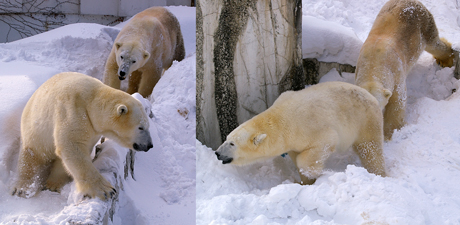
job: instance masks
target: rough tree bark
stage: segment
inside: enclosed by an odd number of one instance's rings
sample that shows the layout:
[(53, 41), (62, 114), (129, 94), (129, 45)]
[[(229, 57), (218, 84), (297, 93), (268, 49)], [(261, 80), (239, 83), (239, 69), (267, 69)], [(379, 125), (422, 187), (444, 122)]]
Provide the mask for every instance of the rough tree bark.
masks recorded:
[(303, 73), (301, 49), (301, 0), (198, 0), (197, 5), (197, 139), (208, 146), (216, 149), (231, 131), (240, 124), (271, 106), (282, 91), (302, 89), (308, 82)]

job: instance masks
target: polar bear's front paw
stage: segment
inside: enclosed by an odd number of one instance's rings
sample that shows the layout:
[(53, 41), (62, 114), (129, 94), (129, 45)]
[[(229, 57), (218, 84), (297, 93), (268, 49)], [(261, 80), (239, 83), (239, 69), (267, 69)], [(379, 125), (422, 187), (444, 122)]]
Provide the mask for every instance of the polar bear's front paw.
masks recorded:
[(81, 185), (78, 185), (80, 192), (83, 194), (84, 198), (92, 198), (96, 197), (96, 196), (102, 200), (107, 200), (114, 197), (115, 196), (117, 192), (116, 190), (108, 181), (101, 177), (101, 179), (97, 182), (95, 182), (91, 184), (89, 183)]
[(19, 186), (15, 187), (9, 192), (14, 196), (16, 196), (24, 198), (28, 198), (33, 196), (34, 194), (35, 196), (36, 191), (31, 188), (17, 187)]

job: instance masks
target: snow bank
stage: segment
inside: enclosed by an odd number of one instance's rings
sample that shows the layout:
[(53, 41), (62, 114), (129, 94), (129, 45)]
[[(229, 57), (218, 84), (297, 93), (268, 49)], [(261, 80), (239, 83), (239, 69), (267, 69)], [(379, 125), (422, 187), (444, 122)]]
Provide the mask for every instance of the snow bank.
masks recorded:
[[(460, 93), (452, 93), (460, 84), (453, 76), (453, 68), (440, 68), (429, 53), (423, 53), (407, 78), (408, 104), (406, 113), (407, 125), (394, 133), (392, 141), (384, 143), (384, 152), (388, 177), (383, 178), (367, 172), (361, 165), (357, 156), (353, 153), (342, 155), (337, 154), (328, 160), (325, 172), (313, 185), (305, 186), (298, 185), (295, 181), (299, 179), (291, 160), (280, 156), (273, 159), (246, 166), (223, 165), (219, 162), (211, 149), (197, 142), (197, 224), (340, 224), (460, 224), (460, 216), (460, 122), (457, 111), (460, 107)], [(347, 57), (352, 57), (358, 46), (356, 38), (351, 38), (354, 32), (361, 42), (365, 40), (375, 18), (385, 1), (321, 0), (309, 0), (303, 2), (303, 49), (309, 49), (309, 53), (325, 61), (341, 60)], [(436, 21), (441, 36), (445, 37), (456, 46), (460, 46), (460, 9), (456, 0), (422, 0), (423, 4), (431, 11)], [(342, 73), (343, 77), (334, 69), (321, 78), (321, 82), (333, 81), (337, 80), (354, 83), (354, 73)]]
[[(119, 29), (96, 24), (71, 24), (53, 30), (20, 40), (5, 44), (0, 44), (0, 61), (5, 63), (19, 61), (57, 69), (59, 71), (70, 71), (83, 73), (101, 79), (105, 63), (105, 59), (110, 52), (113, 41), (118, 33)], [(15, 68), (13, 64), (10, 68)], [(52, 73), (48, 78), (53, 75)]]
[(356, 35), (352, 29), (333, 22), (327, 21), (310, 16), (302, 16), (302, 54), (303, 58), (315, 58), (323, 62), (335, 62), (343, 64), (349, 64), (355, 66), (358, 59), (360, 49), (363, 43)]
[[(124, 185), (126, 192), (126, 198), (119, 201), (129, 202), (139, 210), (141, 215), (148, 224), (193, 224), (195, 220), (195, 145), (194, 147), (196, 118), (195, 89), (195, 76), (196, 56), (192, 55), (179, 63), (174, 62), (172, 67), (166, 72), (155, 87), (153, 94), (152, 111), (154, 116), (150, 130), (154, 147), (146, 154), (136, 153), (135, 181), (130, 177)], [(126, 211), (123, 206), (117, 211), (122, 213)], [(122, 224), (129, 224), (130, 220), (122, 220)]]
[[(171, 68), (166, 71), (153, 91), (154, 98), (147, 100), (135, 95), (154, 115), (150, 122), (150, 130), (154, 146), (148, 153), (140, 152), (135, 154), (134, 180), (130, 176), (124, 181), (124, 163), (127, 151), (109, 139), (103, 145), (103, 150), (94, 164), (113, 185), (121, 188), (117, 202), (105, 202), (98, 199), (93, 199), (81, 201), (82, 196), (77, 195), (73, 182), (66, 185), (60, 193), (44, 191), (29, 199), (13, 197), (9, 193), (16, 171), (20, 117), (24, 106), (34, 91), (44, 82), (52, 76), (60, 72), (69, 71), (80, 72), (101, 79), (106, 59), (112, 47), (113, 42), (121, 27), (110, 27), (94, 24), (73, 24), (31, 37), (6, 44), (0, 44), (0, 89), (2, 108), (0, 112), (0, 204), (0, 224), (64, 224), (68, 223), (91, 224), (99, 224), (104, 221), (115, 224), (195, 224), (195, 119), (196, 115), (195, 100), (195, 7), (170, 7), (180, 22), (186, 47), (186, 58), (180, 62), (174, 62)], [(114, 210), (113, 218), (103, 218), (108, 209)]]
[[(364, 42), (378, 13), (382, 7), (387, 1), (369, 0), (371, 1), (341, 0), (310, 0), (302, 2), (302, 11), (304, 16), (310, 16), (340, 24), (346, 27), (352, 28), (359, 38), (360, 40)], [(433, 14), (440, 36), (450, 40), (456, 49), (460, 49), (460, 40), (457, 35), (460, 31), (460, 8), (457, 1), (453, 0), (441, 0), (437, 1), (431, 0), (420, 0), (431, 13)]]
[(409, 124), (395, 133), (391, 142), (385, 143), (384, 149), (389, 178), (383, 178), (369, 173), (352, 158), (347, 161), (355, 163), (338, 172), (330, 169), (323, 174), (314, 185), (304, 186), (293, 183), (295, 179), (291, 160), (278, 157), (273, 160), (253, 165), (240, 167), (224, 165), (217, 161), (213, 151), (197, 142), (197, 212), (197, 224), (361, 224), (366, 222), (396, 224), (455, 224), (459, 222), (460, 196), (459, 174), (460, 170), (460, 123), (456, 112), (460, 105), (460, 94), (455, 94), (447, 100), (437, 101), (427, 98), (422, 98), (409, 107), (412, 114)]

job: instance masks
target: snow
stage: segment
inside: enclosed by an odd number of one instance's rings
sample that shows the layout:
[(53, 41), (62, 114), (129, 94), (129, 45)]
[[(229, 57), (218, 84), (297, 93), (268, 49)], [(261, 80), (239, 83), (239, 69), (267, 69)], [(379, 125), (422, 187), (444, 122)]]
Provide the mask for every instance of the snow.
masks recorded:
[(0, 110), (0, 182), (0, 224), (64, 224), (68, 223), (91, 224), (99, 224), (103, 222), (105, 213), (113, 204), (115, 212), (112, 218), (106, 221), (110, 224), (195, 224), (195, 125), (196, 121), (195, 90), (195, 68), (196, 64), (195, 35), (195, 7), (168, 7), (176, 16), (181, 24), (187, 58), (180, 62), (174, 62), (171, 68), (165, 72), (153, 91), (153, 97), (147, 100), (136, 94), (132, 95), (143, 102), (144, 107), (152, 111), (153, 117), (150, 121), (150, 130), (154, 148), (147, 152), (139, 152), (135, 154), (134, 180), (131, 176), (123, 178), (125, 157), (128, 150), (109, 140), (102, 144), (103, 150), (93, 163), (112, 184), (121, 188), (116, 202), (93, 199), (82, 200), (82, 196), (77, 193), (73, 182), (66, 184), (60, 194), (44, 190), (28, 200), (10, 195), (10, 189), (16, 174), (17, 153), (19, 149), (20, 121), (22, 110), (29, 98), (40, 85), (52, 76), (60, 72), (71, 71), (80, 72), (101, 79), (106, 59), (112, 47), (113, 41), (123, 25), (112, 27), (81, 23), (68, 25), (51, 31), (6, 44), (0, 44), (0, 102), (3, 106)]
[[(355, 66), (359, 55), (359, 51), (363, 43), (356, 35), (352, 29), (333, 22), (327, 21), (310, 16), (303, 16), (302, 21), (302, 44), (302, 54), (303, 58), (314, 58), (324, 62), (336, 62), (344, 64), (349, 64)], [(313, 43), (315, 44), (308, 44)]]
[[(388, 177), (383, 178), (367, 172), (361, 165), (357, 156), (351, 152), (343, 155), (335, 154), (328, 161), (324, 172), (313, 185), (302, 186), (294, 182), (299, 179), (291, 159), (279, 156), (273, 159), (244, 166), (223, 165), (216, 157), (213, 150), (196, 141), (197, 173), (196, 178), (197, 224), (312, 224), (317, 225), (352, 224), (460, 224), (460, 139), (460, 122), (457, 111), (460, 107), (460, 92), (451, 93), (453, 89), (458, 89), (460, 84), (453, 76), (453, 68), (439, 68), (431, 55), (424, 52), (407, 78), (408, 102), (406, 113), (407, 124), (400, 130), (395, 132), (391, 141), (384, 143), (384, 153)], [(337, 60), (346, 63), (347, 58), (354, 57), (360, 47), (359, 42), (364, 42), (380, 9), (386, 1), (322, 0), (303, 1), (303, 57), (317, 57), (329, 62)], [(455, 0), (420, 0), (434, 15), (441, 37), (446, 37), (458, 50), (460, 46), (460, 8)], [(354, 73), (342, 73), (343, 77), (334, 69), (321, 78), (320, 82), (335, 81), (354, 82)]]

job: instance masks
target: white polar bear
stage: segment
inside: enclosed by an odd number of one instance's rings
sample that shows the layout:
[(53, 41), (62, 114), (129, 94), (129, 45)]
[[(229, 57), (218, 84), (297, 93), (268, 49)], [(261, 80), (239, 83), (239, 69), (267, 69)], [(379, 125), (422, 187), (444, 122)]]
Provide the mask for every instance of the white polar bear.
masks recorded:
[(21, 119), (21, 135), (22, 147), (19, 153), (18, 170), (19, 176), (11, 194), (23, 197), (31, 197), (45, 184), (46, 188), (56, 192), (73, 178), (76, 183), (77, 190), (85, 196), (106, 199), (114, 194), (115, 190), (112, 186), (97, 170), (92, 163), (91, 152), (96, 143), (102, 135), (114, 140), (126, 148), (132, 148), (139, 151), (147, 151), (153, 147), (149, 131), (149, 123), (148, 118), (141, 103), (128, 94), (105, 85), (97, 79), (78, 73), (68, 72), (55, 75), (38, 88), (29, 100), (24, 109)]
[(384, 135), (386, 140), (390, 140), (395, 129), (400, 129), (405, 123), (405, 113), (407, 97), (406, 84), (406, 78), (411, 69), (415, 64), (423, 51), (425, 50), (433, 55), (439, 65), (445, 67), (452, 67), (455, 56), (451, 44), (445, 39), (439, 37), (438, 31), (433, 16), (423, 4), (415, 0), (390, 0), (383, 6), (376, 19), (369, 34), (360, 51), (360, 54), (357, 62), (355, 84), (367, 90), (376, 97), (379, 102), (381, 108), (384, 112)]
[(154, 87), (160, 78), (163, 70), (169, 68), (174, 60), (179, 61), (184, 60), (185, 52), (184, 44), (179, 22), (173, 14), (163, 7), (151, 7), (135, 15), (122, 29), (115, 40), (114, 45), (105, 65), (104, 78), (104, 83), (115, 88), (120, 89), (120, 81), (130, 76), (127, 92), (131, 94), (138, 92), (145, 98), (151, 94)]
[(385, 176), (385, 165), (382, 151), (383, 141), (383, 124), (382, 113), (376, 99), (364, 89), (351, 84), (340, 82), (326, 82), (298, 91), (289, 91), (282, 93), (270, 108), (242, 124), (229, 134), (226, 141), (215, 152), (218, 158), (225, 164), (229, 163), (239, 165), (247, 164), (259, 160), (272, 158), (288, 152), (299, 170), (303, 184), (311, 184), (321, 173), (326, 159), (335, 151), (343, 151), (352, 146), (359, 157), (364, 167), (370, 172), (378, 175)]

